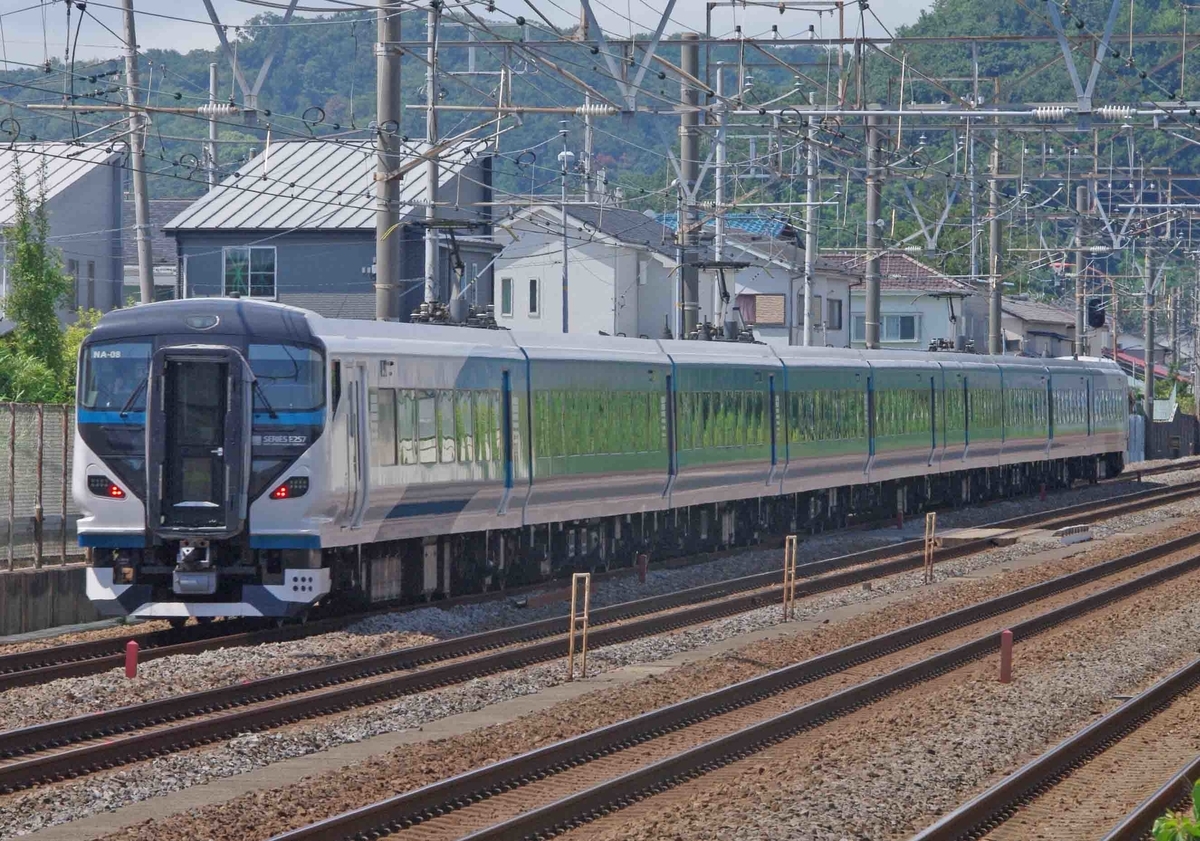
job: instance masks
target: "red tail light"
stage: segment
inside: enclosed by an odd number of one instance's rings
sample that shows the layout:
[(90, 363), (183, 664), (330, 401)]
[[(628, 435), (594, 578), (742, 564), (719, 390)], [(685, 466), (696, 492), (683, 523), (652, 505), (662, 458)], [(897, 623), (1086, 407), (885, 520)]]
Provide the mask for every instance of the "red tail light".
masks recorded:
[(115, 499), (123, 499), (127, 496), (123, 489), (114, 483), (105, 475), (92, 474), (87, 477), (87, 482), (89, 490), (95, 495)]
[(307, 492), (309, 484), (308, 477), (302, 476), (296, 476), (288, 479), (272, 491), (269, 495), (271, 499), (282, 500), (303, 496)]

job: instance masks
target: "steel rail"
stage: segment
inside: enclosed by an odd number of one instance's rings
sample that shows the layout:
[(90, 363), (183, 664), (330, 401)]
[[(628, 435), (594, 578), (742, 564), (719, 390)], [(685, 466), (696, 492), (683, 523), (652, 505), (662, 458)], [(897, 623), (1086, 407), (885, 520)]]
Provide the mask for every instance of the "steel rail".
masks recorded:
[[(558, 617), (341, 662), (262, 679), (65, 719), (0, 733), (0, 759), (42, 753), (0, 767), (0, 791), (20, 789), (40, 782), (213, 741), (240, 731), (273, 727), (288, 720), (318, 716), (560, 658), (569, 618)], [(678, 629), (759, 608), (769, 603), (763, 588), (779, 586), (779, 572), (769, 572), (593, 610), (590, 644), (598, 648)], [(874, 564), (869, 559), (898, 549), (883, 547), (837, 558), (811, 562), (797, 568), (806, 577), (849, 566), (848, 570), (801, 581), (796, 595), (811, 595), (918, 568), (925, 563), (919, 551)], [(1161, 504), (1164, 496), (1185, 498), (1200, 491), (1190, 485), (1164, 492), (1159, 489), (1128, 495), (1139, 498), (1097, 510), (1090, 502), (1053, 511), (1052, 524), (1063, 525), (1092, 519), (1105, 510), (1129, 511)], [(180, 722), (171, 728), (131, 735), (118, 740), (47, 754), (49, 749), (151, 727), (167, 722)], [(987, 550), (992, 543), (987, 538), (938, 551), (938, 563)], [(1151, 559), (1164, 547), (1190, 545), (1193, 535), (1127, 557)], [(212, 716), (218, 712), (278, 699), (283, 696), (297, 696), (274, 704)], [(1003, 521), (1016, 527), (1046, 517), (1043, 513)], [(408, 673), (335, 689), (330, 687), (398, 672)], [(417, 671), (409, 671), (444, 659), (453, 661)], [(898, 548), (916, 548), (923, 541), (909, 541)]]
[[(1200, 686), (1200, 658), (1156, 683), (1152, 687), (1073, 735), (912, 837), (911, 841), (954, 841), (977, 838), (1004, 822), (1019, 807), (1053, 786), (1077, 767), (1134, 731), (1180, 696)], [(1131, 823), (1127, 817), (1121, 838), (1139, 838), (1149, 827), (1148, 823), (1139, 833), (1135, 832), (1137, 821)], [(1138, 812), (1162, 795), (1161, 791), (1140, 807)], [(1177, 797), (1167, 799), (1168, 807)], [(1149, 818), (1151, 824), (1156, 815)]]
[(1181, 805), (1190, 801), (1194, 784), (1200, 777), (1200, 756), (1188, 763), (1157, 791), (1134, 809), (1115, 827), (1104, 836), (1102, 841), (1140, 841), (1147, 838), (1156, 819), (1170, 809), (1178, 809)]
[[(416, 609), (425, 605), (391, 605), (342, 616), (324, 617), (303, 625), (290, 625), (280, 628), (255, 629), (245, 620), (229, 620), (219, 623), (53, 646), (11, 654), (0, 654), (0, 691), (22, 686), (39, 685), (53, 680), (91, 675), (123, 666), (126, 642), (138, 642), (141, 662), (179, 654), (196, 654), (221, 648), (241, 647), (296, 639), (340, 629), (353, 622), (382, 613)], [(1200, 457), (1141, 470), (1129, 470), (1107, 482), (1141, 480), (1145, 477), (1200, 468)], [(441, 602), (439, 606), (473, 603), (494, 598), (510, 597), (545, 587), (544, 583), (498, 592), (465, 595)], [(902, 551), (919, 551), (921, 541), (910, 541), (882, 549), (857, 554), (862, 563)], [(1156, 487), (1101, 501), (1104, 506), (1147, 496), (1168, 493), (1176, 489)], [(1055, 512), (1044, 512), (1030, 517), (990, 524), (990, 527), (1011, 527), (1032, 523)], [(737, 547), (719, 552), (700, 553), (701, 559), (743, 551), (750, 547)], [(624, 568), (599, 574), (601, 578), (628, 575), (632, 570)], [(1086, 504), (1059, 509), (1058, 513), (1087, 508)]]
[[(357, 836), (374, 837), (432, 819), (480, 800), (749, 704), (785, 690), (849, 668), (1107, 575), (1197, 545), (1200, 535), (1189, 536), (983, 602), (678, 703), (275, 836), (271, 841), (336, 841)], [(741, 758), (916, 683), (926, 681), (998, 649), (999, 634), (990, 634), (765, 720), (469, 835), (470, 839), (519, 839), (548, 836)], [(1023, 639), (1200, 568), (1200, 552), (1183, 561), (1091, 595), (1014, 625), (1013, 634)]]

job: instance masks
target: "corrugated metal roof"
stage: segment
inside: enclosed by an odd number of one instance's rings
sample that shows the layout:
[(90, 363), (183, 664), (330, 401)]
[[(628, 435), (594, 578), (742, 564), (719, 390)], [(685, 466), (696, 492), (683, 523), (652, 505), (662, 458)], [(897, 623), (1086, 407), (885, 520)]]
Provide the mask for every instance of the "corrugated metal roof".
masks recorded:
[[(373, 229), (375, 222), (374, 176), (377, 157), (371, 143), (333, 143), (325, 141), (287, 141), (271, 143), (266, 152), (253, 158), (164, 226), (164, 230), (218, 230)], [(485, 144), (480, 141), (463, 141), (440, 154), (440, 183), (444, 185), (475, 159)], [(424, 166), (418, 166), (401, 181), (400, 214), (403, 219), (425, 195)], [(406, 148), (407, 162), (424, 154), (429, 144), (414, 144)]]
[(39, 182), (43, 170), (45, 174), (44, 195), (48, 199), (59, 194), (97, 167), (117, 163), (123, 160), (123, 154), (112, 150), (106, 145), (74, 145), (66, 143), (29, 143), (0, 149), (0, 226), (11, 223), (15, 215), (14, 188), (17, 171), (21, 173), (27, 192), (34, 196), (42, 189)]

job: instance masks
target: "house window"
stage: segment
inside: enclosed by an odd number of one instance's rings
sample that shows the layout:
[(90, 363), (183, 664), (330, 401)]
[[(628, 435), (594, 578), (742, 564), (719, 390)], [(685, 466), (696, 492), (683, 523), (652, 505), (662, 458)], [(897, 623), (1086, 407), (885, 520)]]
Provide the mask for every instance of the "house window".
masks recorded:
[(272, 246), (257, 246), (253, 247), (223, 247), (223, 260), (224, 296), (235, 294), (245, 297), (260, 298), (274, 298), (276, 294), (276, 249)]
[(540, 284), (538, 279), (529, 279), (529, 317), (540, 317)]
[[(919, 330), (919, 315), (912, 315), (885, 315), (881, 317), (880, 342), (918, 342)], [(865, 315), (857, 314), (853, 316), (853, 333), (852, 340), (857, 341), (865, 341)]]
[(79, 262), (75, 259), (67, 259), (66, 264), (66, 273), (72, 279), (75, 289), (75, 306), (78, 307), (81, 305)]
[(826, 329), (830, 331), (839, 331), (843, 329), (843, 303), (841, 299), (829, 299), (827, 303), (828, 308), (827, 312)]
[(749, 294), (738, 294), (735, 299), (735, 304), (740, 313), (742, 323), (747, 325), (756, 323), (756, 304), (757, 296)]
[(763, 326), (783, 326), (785, 322), (785, 297), (781, 295), (757, 295), (755, 303), (756, 324)]
[(513, 279), (506, 277), (501, 279), (501, 316), (511, 317), (513, 313)]
[(478, 262), (471, 262), (471, 275), (472, 303), (478, 307), (479, 277)]
[(95, 309), (95, 290), (96, 268), (95, 260), (88, 260), (87, 265), (86, 308), (91, 309)]

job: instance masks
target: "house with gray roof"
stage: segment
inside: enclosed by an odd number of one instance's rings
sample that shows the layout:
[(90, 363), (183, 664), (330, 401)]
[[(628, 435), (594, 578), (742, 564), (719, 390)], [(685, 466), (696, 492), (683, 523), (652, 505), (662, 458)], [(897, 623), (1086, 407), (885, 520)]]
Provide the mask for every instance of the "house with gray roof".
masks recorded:
[[(634, 210), (569, 202), (564, 211), (558, 204), (539, 204), (519, 209), (496, 225), (495, 240), (502, 249), (495, 262), (495, 316), (500, 327), (563, 333), (563, 227), (565, 222), (567, 246), (567, 303), (569, 332), (660, 338), (673, 322), (677, 265), (674, 232), (650, 216)], [(712, 320), (713, 274), (701, 271), (700, 320)]]
[[(935, 340), (973, 339), (978, 350), (986, 350), (986, 319), (983, 323), (983, 345), (978, 344), (977, 325), (973, 326), (967, 311), (968, 303), (976, 291), (968, 282), (947, 275), (903, 252), (885, 252), (879, 257), (880, 299), (880, 344), (884, 347), (924, 350)], [(851, 286), (850, 322), (852, 347), (865, 347), (865, 281), (859, 280)], [(822, 254), (829, 262), (862, 277), (868, 258), (865, 252)]]
[(1004, 296), (1001, 305), (1001, 325), (1004, 335), (1005, 353), (1021, 353), (1037, 357), (1055, 357), (1071, 355), (1074, 350), (1075, 328), (1075, 314), (1061, 307), (1019, 296)]
[[(375, 188), (376, 154), (371, 142), (276, 141), (164, 225), (163, 230), (175, 243), (181, 294), (186, 297), (237, 295), (280, 301), (334, 317), (375, 318)], [(438, 217), (462, 223), (453, 238), (439, 231), (438, 297), (448, 301), (453, 265), (463, 263), (463, 294), (469, 303), (482, 307), (490, 302), (492, 259), (498, 250), (491, 239), (491, 159), (479, 141), (464, 141), (439, 147)], [(407, 143), (400, 168), (400, 224), (393, 234), (400, 242), (398, 311), (402, 321), (423, 302), (424, 260), (425, 166), (428, 146)]]
[[(48, 242), (61, 254), (63, 270), (74, 280), (70, 302), (59, 310), (64, 323), (73, 320), (75, 312), (82, 307), (107, 311), (122, 304), (122, 243), (121, 196), (124, 155), (105, 144), (27, 143), (0, 149), (0, 229), (10, 227), (16, 216), (14, 189), (19, 176), (27, 192), (35, 202), (40, 195), (45, 201), (48, 220)], [(9, 293), (8, 258), (0, 260), (0, 300)], [(10, 331), (13, 324), (0, 318), (0, 334)]]

